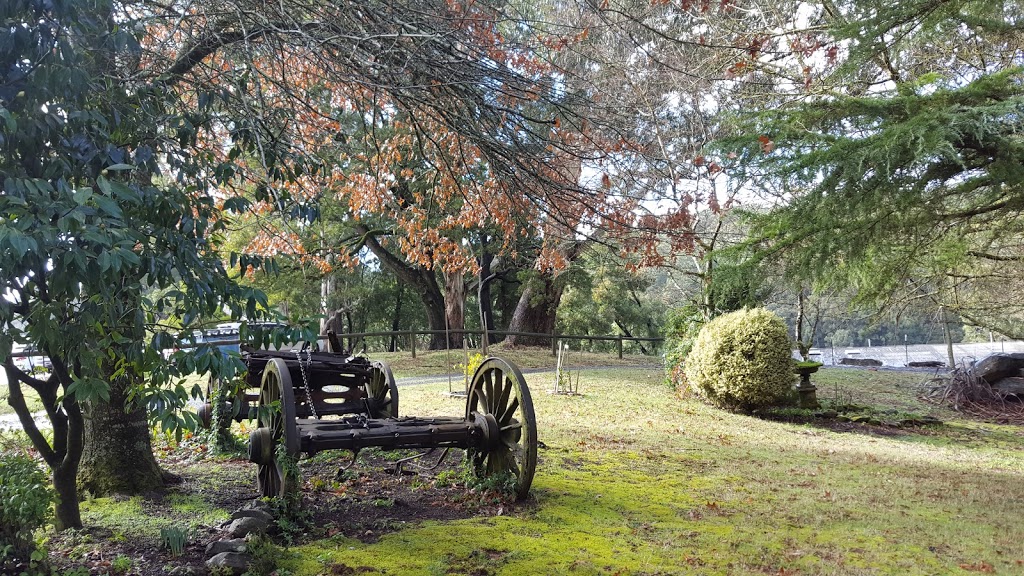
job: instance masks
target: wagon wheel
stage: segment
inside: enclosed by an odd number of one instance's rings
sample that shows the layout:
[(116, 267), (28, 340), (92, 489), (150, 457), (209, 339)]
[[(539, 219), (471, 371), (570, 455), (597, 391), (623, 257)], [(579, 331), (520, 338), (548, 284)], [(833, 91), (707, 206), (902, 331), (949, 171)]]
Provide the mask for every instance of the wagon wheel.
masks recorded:
[[(278, 357), (267, 362), (261, 381), (257, 419), (258, 428), (250, 434), (249, 459), (258, 465), (257, 488), (263, 497), (284, 497), (298, 487), (299, 479), (294, 463), (299, 453), (299, 442), (295, 411), (295, 401), (291, 378), (286, 362)], [(281, 459), (277, 453), (278, 449), (286, 450)]]
[(369, 417), (374, 419), (383, 418), (397, 418), (399, 413), (399, 394), (395, 379), (388, 364), (380, 361), (372, 361), (371, 366), (370, 377), (365, 387), (366, 397), (374, 402)]
[(207, 382), (206, 391), (204, 398), (204, 403), (198, 408), (197, 412), (201, 425), (205, 429), (211, 429), (213, 422), (215, 412), (214, 407), (219, 398), (214, 398), (214, 393), (220, 391), (220, 387), (217, 385), (216, 378), (211, 374)]
[(492, 357), (485, 360), (476, 371), (473, 377), (467, 399), (466, 418), (484, 431), (485, 440), (482, 445), (470, 450), (468, 455), (478, 476), (487, 477), (508, 473), (514, 477), (514, 490), (518, 499), (528, 496), (536, 465), (538, 443), (535, 416), (529, 391), (522, 374), (516, 366), (501, 359)]

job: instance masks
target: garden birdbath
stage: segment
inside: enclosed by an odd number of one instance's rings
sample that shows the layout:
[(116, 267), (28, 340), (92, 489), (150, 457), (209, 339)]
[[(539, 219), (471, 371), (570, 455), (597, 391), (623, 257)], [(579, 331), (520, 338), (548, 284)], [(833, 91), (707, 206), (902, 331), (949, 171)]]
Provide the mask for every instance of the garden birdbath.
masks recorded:
[(797, 390), (799, 395), (799, 404), (801, 408), (818, 408), (819, 404), (816, 398), (816, 387), (810, 382), (810, 375), (818, 371), (823, 364), (819, 362), (805, 361), (796, 363), (795, 371), (800, 377), (800, 381), (797, 386)]

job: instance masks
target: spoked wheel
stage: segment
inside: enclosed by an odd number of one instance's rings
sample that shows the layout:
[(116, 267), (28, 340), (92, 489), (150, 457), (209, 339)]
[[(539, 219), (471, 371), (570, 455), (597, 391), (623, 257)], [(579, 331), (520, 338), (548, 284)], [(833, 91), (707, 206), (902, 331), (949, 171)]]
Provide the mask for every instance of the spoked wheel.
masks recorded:
[(538, 441), (535, 416), (529, 391), (522, 374), (516, 366), (498, 358), (488, 358), (479, 366), (473, 377), (467, 399), (466, 417), (485, 433), (482, 445), (470, 450), (468, 454), (478, 476), (487, 477), (509, 474), (514, 481), (514, 489), (518, 500), (528, 495), (536, 467)]
[(367, 398), (372, 402), (369, 417), (374, 419), (397, 418), (399, 413), (399, 394), (395, 379), (388, 364), (380, 361), (372, 361), (370, 377), (365, 390)]
[[(250, 434), (249, 459), (258, 465), (257, 488), (263, 497), (284, 497), (290, 492), (297, 489), (299, 480), (298, 472), (294, 465), (299, 453), (299, 443), (295, 412), (295, 402), (291, 379), (285, 360), (275, 357), (267, 363), (261, 381), (257, 419), (258, 427)], [(285, 458), (279, 458), (278, 449), (283, 449)]]

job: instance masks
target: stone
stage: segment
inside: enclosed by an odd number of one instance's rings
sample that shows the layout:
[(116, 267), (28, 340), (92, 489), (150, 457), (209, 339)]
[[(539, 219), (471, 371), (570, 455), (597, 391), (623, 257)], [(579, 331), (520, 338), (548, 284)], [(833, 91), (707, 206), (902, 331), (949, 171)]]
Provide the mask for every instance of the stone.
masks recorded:
[(274, 522), (274, 517), (269, 513), (263, 510), (256, 508), (243, 508), (234, 512), (231, 516), (232, 521), (241, 518), (250, 517), (259, 519), (269, 524)]
[(256, 499), (248, 502), (241, 507), (240, 510), (253, 510), (251, 509), (261, 510), (273, 516), (273, 507), (266, 501), (262, 499)]
[(1000, 378), (991, 384), (991, 388), (1002, 396), (1015, 396), (1024, 400), (1024, 377), (1016, 376)]
[(243, 517), (232, 521), (227, 529), (231, 536), (235, 538), (241, 538), (253, 533), (265, 533), (269, 526), (269, 523), (260, 519), (252, 517)]
[(220, 571), (229, 570), (232, 575), (239, 576), (247, 572), (250, 558), (247, 555), (235, 552), (223, 552), (214, 556), (206, 561), (206, 566), (212, 571)]
[(246, 542), (244, 538), (238, 538), (234, 539), (213, 541), (206, 547), (206, 556), (213, 556), (225, 552), (232, 552), (241, 553), (246, 551)]
[(863, 424), (873, 425), (877, 425), (881, 422), (874, 417), (870, 415), (854, 415), (849, 417), (851, 422)]
[(990, 384), (992, 384), (1004, 378), (1022, 376), (1021, 372), (1024, 367), (1024, 353), (1002, 353), (991, 355), (975, 363), (970, 370), (973, 375), (984, 380)]
[(880, 360), (869, 358), (844, 358), (840, 360), (839, 364), (844, 365), (874, 367), (882, 366), (883, 364)]

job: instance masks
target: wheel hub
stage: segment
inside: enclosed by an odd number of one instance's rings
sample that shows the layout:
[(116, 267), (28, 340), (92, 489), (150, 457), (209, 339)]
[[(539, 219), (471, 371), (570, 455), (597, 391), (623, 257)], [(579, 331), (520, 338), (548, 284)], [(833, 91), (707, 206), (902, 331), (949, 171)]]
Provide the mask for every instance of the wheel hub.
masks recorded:
[(249, 441), (248, 456), (249, 461), (259, 465), (270, 465), (274, 463), (274, 439), (271, 429), (267, 427), (261, 427), (252, 431)]
[(501, 441), (500, 434), (500, 427), (494, 415), (489, 413), (472, 412), (476, 429), (480, 431), (483, 442), (483, 447), (489, 450), (496, 448), (500, 445)]

